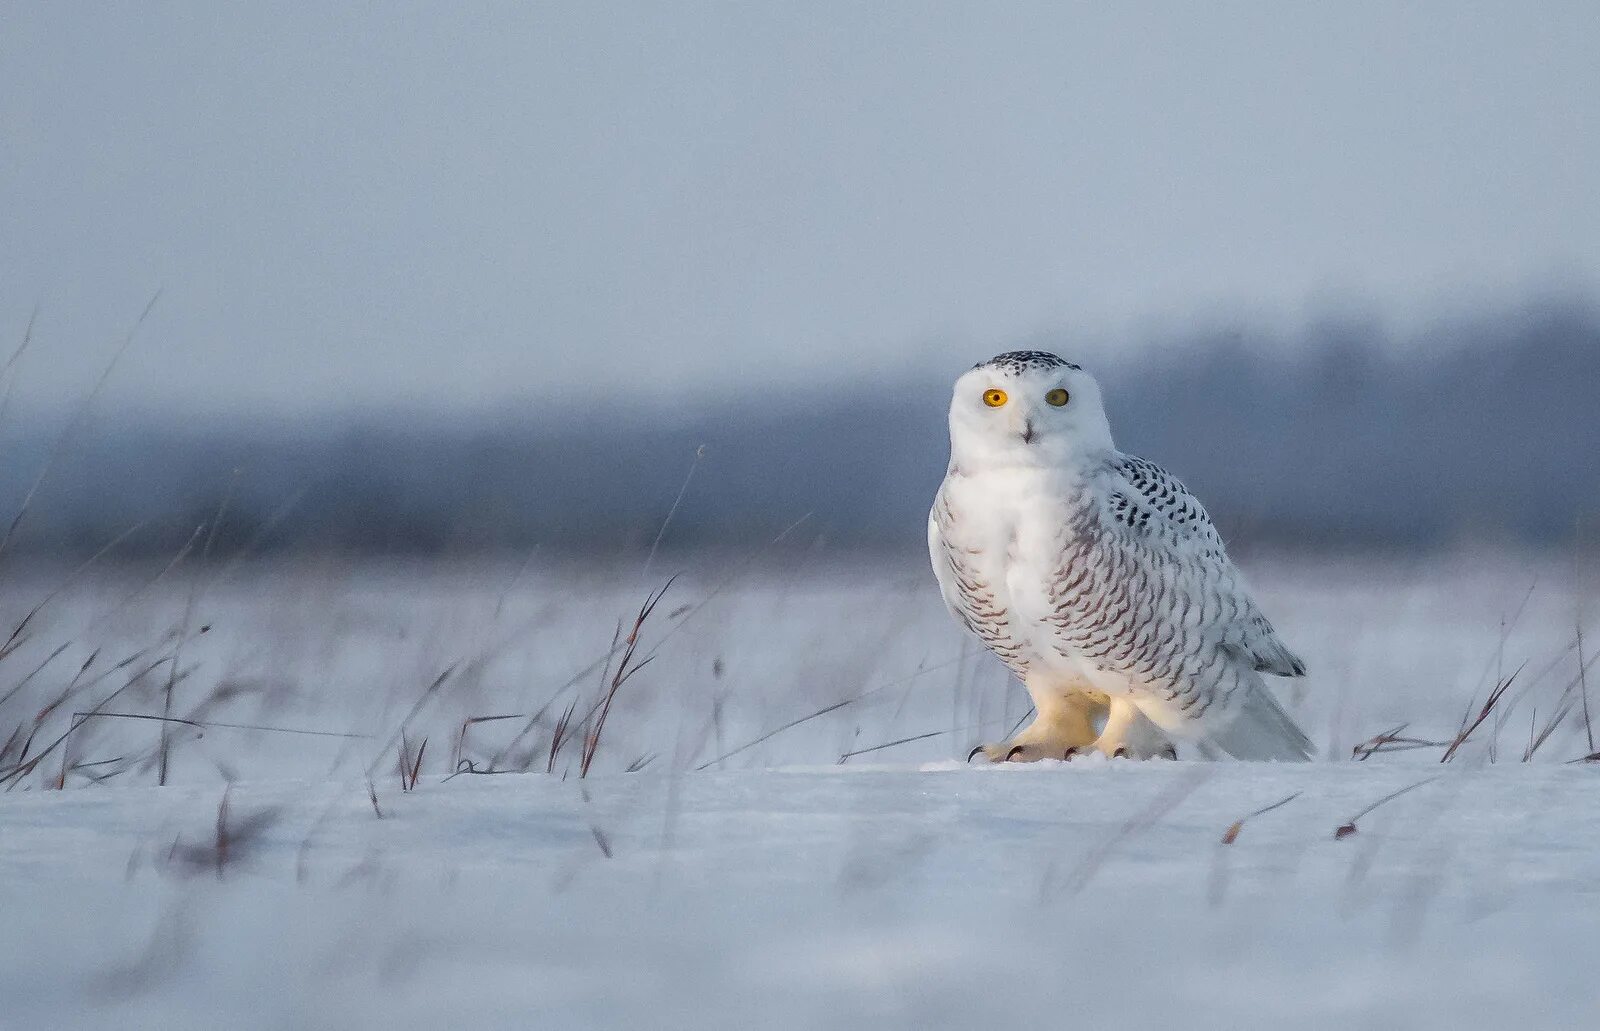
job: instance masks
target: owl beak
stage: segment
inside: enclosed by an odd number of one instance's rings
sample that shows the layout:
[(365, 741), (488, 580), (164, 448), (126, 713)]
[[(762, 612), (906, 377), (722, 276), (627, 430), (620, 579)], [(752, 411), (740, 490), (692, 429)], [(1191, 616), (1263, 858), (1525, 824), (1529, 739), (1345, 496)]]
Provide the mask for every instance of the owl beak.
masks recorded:
[(1023, 426), (1020, 436), (1024, 444), (1031, 444), (1035, 436), (1035, 431), (1033, 426), (1031, 420), (1025, 420)]

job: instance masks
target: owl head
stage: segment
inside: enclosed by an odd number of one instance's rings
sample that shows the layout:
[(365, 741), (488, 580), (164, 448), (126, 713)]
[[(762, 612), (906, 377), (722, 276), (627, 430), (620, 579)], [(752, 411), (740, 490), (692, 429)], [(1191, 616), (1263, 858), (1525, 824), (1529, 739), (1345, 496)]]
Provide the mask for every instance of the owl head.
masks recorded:
[(1046, 466), (1063, 465), (1099, 456), (1114, 447), (1098, 384), (1080, 366), (1045, 351), (1007, 352), (977, 365), (958, 379), (955, 385), (949, 416), (953, 460), (959, 465), (1023, 465)]

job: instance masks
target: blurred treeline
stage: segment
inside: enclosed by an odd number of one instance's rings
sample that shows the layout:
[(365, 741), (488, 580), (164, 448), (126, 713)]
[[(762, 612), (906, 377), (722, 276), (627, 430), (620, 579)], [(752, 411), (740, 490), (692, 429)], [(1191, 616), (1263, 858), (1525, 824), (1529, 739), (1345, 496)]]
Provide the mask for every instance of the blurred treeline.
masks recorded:
[[(60, 421), (7, 418), (0, 504), (9, 523), (43, 469), (45, 475), (7, 547), (15, 554), (87, 555), (135, 525), (117, 555), (171, 555), (222, 511), (211, 545), (214, 556), (293, 549), (391, 555), (482, 554), (488, 552), (621, 553), (650, 547), (694, 464), (695, 468), (666, 536), (667, 547), (752, 547), (808, 515), (785, 545), (911, 553), (921, 548), (928, 500), (943, 474), (948, 383), (962, 370), (915, 362), (889, 376), (638, 408), (622, 397), (530, 402), (486, 414), (404, 412), (226, 423), (193, 421), (183, 413), (96, 412), (59, 448)], [(1361, 320), (1330, 320), (1280, 340), (1260, 331), (1200, 332), (1137, 348), (1134, 357), (1096, 361), (1120, 446), (1166, 465), (1199, 493), (1234, 546), (1412, 550), (1453, 546), (1464, 539), (1556, 548), (1600, 539), (1600, 318), (1590, 305), (1563, 303), (1464, 318), (1397, 341)], [(1071, 342), (1046, 338), (1026, 342), (1074, 355)]]

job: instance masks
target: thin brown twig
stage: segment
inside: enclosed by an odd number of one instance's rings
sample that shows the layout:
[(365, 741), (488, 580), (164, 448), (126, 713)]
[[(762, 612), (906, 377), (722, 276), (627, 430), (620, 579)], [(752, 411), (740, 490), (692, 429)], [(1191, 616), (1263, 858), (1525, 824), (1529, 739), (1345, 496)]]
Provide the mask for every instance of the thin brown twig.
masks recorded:
[(419, 778), (427, 744), (429, 739), (424, 737), (411, 764), (408, 790), (415, 790)]
[(1410, 725), (1403, 723), (1387, 731), (1382, 732), (1356, 745), (1352, 750), (1352, 757), (1357, 761), (1364, 761), (1376, 754), (1383, 753), (1415, 750), (1420, 748), (1447, 747), (1451, 742), (1402, 736), (1402, 732)]
[(577, 699), (573, 699), (568, 706), (553, 728), (549, 753), (547, 757), (546, 772), (553, 774), (558, 755), (563, 745), (568, 739), (568, 732), (577, 703)]
[(1506, 692), (1516, 680), (1523, 667), (1519, 667), (1517, 671), (1499, 681), (1491, 691), (1477, 715), (1461, 729), (1442, 755), (1440, 762), (1445, 763), (1451, 762), (1460, 748), (1489, 716)]
[(1496, 665), (1503, 662), (1504, 650), (1510, 634), (1516, 627), (1538, 583), (1538, 577), (1534, 576), (1508, 623), (1502, 614), (1500, 630), (1495, 649), (1486, 660), (1484, 666), (1476, 680), (1461, 720), (1460, 729), (1464, 729), (1472, 716), (1472, 706), (1476, 696), (1477, 687), (1485, 681), (1492, 670), (1496, 670), (1496, 682), (1500, 679), (1500, 672)]
[(586, 777), (590, 769), (615, 698), (622, 685), (653, 659), (654, 655), (649, 655), (638, 661), (634, 659), (643, 627), (650, 616), (671, 587), (676, 578), (672, 577), (657, 591), (648, 596), (641, 608), (626, 639), (624, 649), (596, 717), (593, 728), (585, 737), (580, 760), (579, 779)]
[(1409, 785), (1387, 795), (1359, 811), (1345, 823), (1336, 828), (1334, 835), (1336, 841), (1357, 833), (1356, 822), (1361, 818), (1371, 813), (1379, 807), (1412, 791), (1440, 779), (1440, 775), (1435, 775)]
[(1277, 801), (1259, 809), (1233, 822), (1225, 831), (1221, 839), (1221, 844), (1230, 845), (1236, 841), (1246, 822), (1282, 807), (1300, 796), (1303, 792), (1297, 791)]

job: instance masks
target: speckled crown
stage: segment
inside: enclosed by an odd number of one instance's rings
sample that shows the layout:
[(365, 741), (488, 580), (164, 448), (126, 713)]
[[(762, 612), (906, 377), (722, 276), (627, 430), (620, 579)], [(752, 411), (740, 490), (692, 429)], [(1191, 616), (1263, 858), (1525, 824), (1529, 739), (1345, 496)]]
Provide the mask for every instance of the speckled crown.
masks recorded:
[(1081, 367), (1052, 353), (1035, 350), (1024, 350), (1004, 353), (977, 364), (973, 368), (998, 368), (1014, 374), (1033, 369), (1065, 368), (1081, 372)]

